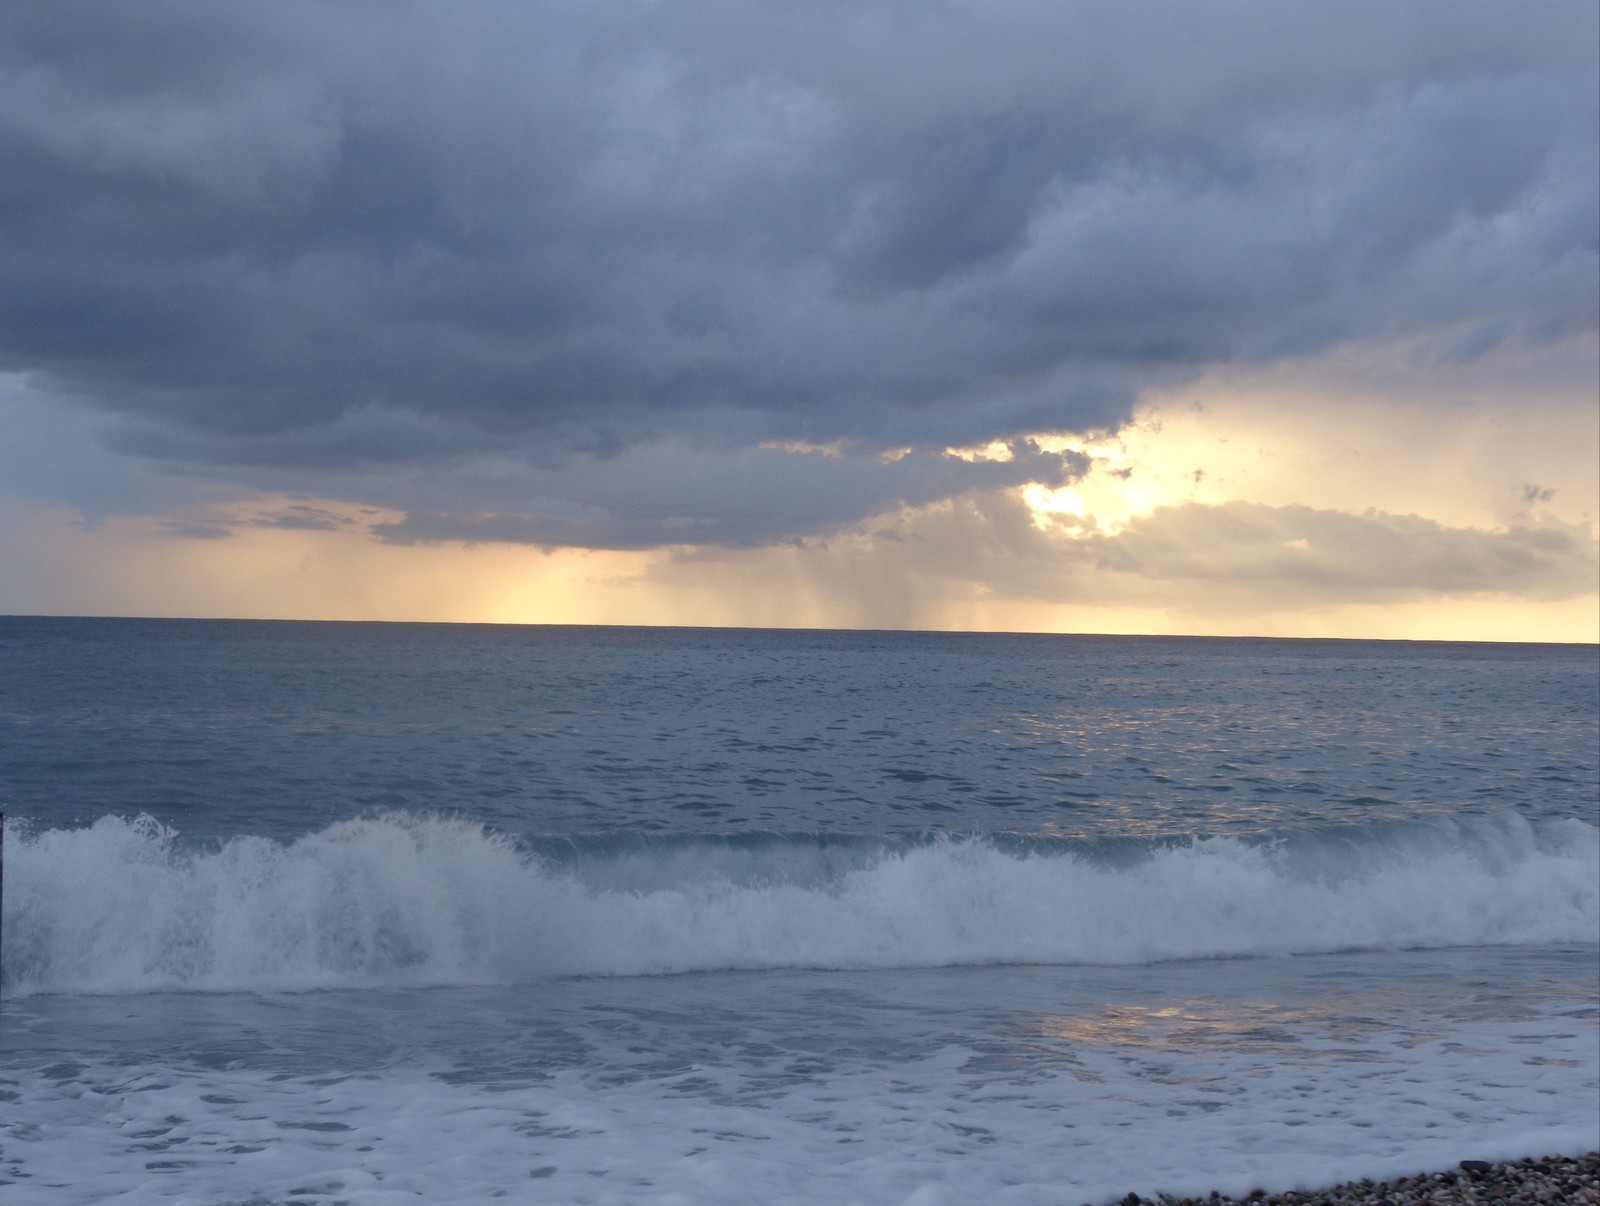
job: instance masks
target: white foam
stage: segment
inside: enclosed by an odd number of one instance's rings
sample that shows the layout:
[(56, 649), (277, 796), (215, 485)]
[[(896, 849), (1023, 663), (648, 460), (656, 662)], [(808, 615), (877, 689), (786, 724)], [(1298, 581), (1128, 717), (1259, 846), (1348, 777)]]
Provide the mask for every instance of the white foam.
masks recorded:
[(737, 1057), (645, 1078), (616, 1078), (605, 1067), (486, 1090), (406, 1066), (345, 1076), (127, 1063), (88, 1066), (62, 1080), (36, 1075), (21, 1080), (6, 1163), (23, 1177), (5, 1190), (12, 1206), (106, 1203), (336, 1200), (364, 1206), (410, 1201), (555, 1201), (578, 1204), (905, 1203), (909, 1204), (1106, 1202), (1127, 1192), (1189, 1194), (1296, 1188), (1452, 1166), (1456, 1160), (1591, 1150), (1600, 1139), (1600, 1071), (1592, 1011), (1588, 1017), (1460, 1025), (1443, 1032), (1364, 1033), (1357, 1042), (1300, 1034), (1295, 1050), (1186, 1049), (1154, 1035), (1079, 1043), (1071, 1062), (992, 1069), (959, 1045), (901, 1061), (866, 1057), (759, 1092)]
[(1600, 830), (1575, 820), (1535, 827), (1511, 815), (1480, 823), (1277, 846), (1211, 838), (1111, 866), (1071, 852), (1009, 852), (979, 838), (902, 847), (818, 881), (752, 880), (744, 853), (738, 878), (728, 873), (729, 853), (712, 843), (691, 860), (679, 853), (666, 883), (658, 865), (640, 888), (593, 882), (571, 867), (534, 859), (473, 823), (399, 815), (340, 823), (287, 845), (241, 837), (210, 850), (187, 850), (155, 823), (107, 818), (90, 828), (25, 835), (8, 849), (4, 952), (8, 993), (266, 989), (513, 982), (562, 975), (630, 975), (719, 969), (924, 967), (1001, 963), (1137, 963), (1160, 960), (1467, 945), (1600, 941)]

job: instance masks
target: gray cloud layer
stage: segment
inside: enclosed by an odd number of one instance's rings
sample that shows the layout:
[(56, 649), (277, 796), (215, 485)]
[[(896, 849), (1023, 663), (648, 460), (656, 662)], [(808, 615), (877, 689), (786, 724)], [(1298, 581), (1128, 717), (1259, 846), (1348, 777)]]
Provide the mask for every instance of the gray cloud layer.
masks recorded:
[[(1141, 390), (1219, 361), (1268, 359), (1371, 336), (1448, 331), (1452, 357), (1478, 357), (1508, 341), (1551, 341), (1597, 327), (1596, 7), (1591, 3), (1088, 4), (533, 4), (102, 2), (13, 2), (0, 9), (0, 366), (122, 417), (118, 448), (222, 474), (424, 471), (497, 455), (546, 472), (666, 439), (701, 452), (785, 440), (841, 444), (860, 459), (848, 484), (816, 457), (771, 472), (796, 478), (793, 510), (754, 483), (745, 504), (698, 501), (681, 466), (602, 505), (558, 481), (526, 485), (521, 502), (471, 479), (394, 500), (414, 514), (390, 538), (491, 538), (633, 546), (670, 540), (674, 519), (731, 544), (790, 538), (906, 503), (973, 488), (972, 471), (937, 462), (943, 447), (1120, 422)], [(920, 457), (866, 485), (877, 452), (910, 447)]]
[[(976, 585), (993, 597), (1060, 603), (1163, 608), (1182, 615), (1250, 615), (1352, 604), (1392, 604), (1439, 598), (1496, 596), (1548, 601), (1593, 594), (1600, 567), (1589, 525), (1525, 524), (1494, 532), (1446, 525), (1420, 516), (1235, 502), (1212, 506), (1185, 504), (1158, 508), (1114, 533), (1078, 533), (1039, 527), (1026, 507), (1012, 497), (988, 496), (897, 520), (870, 553), (872, 577), (842, 554), (830, 571), (840, 581), (880, 581), (897, 574), (917, 582), (918, 593), (957, 598)], [(667, 580), (704, 571), (705, 565), (688, 562), (661, 570)]]
[[(466, 491), (489, 506), (474, 514), (413, 507), (403, 521), (375, 526), (376, 536), (390, 543), (415, 543), (456, 539), (615, 549), (694, 544), (741, 547), (793, 542), (846, 529), (864, 516), (920, 507), (953, 497), (1007, 489), (1036, 481), (1056, 488), (1075, 481), (1089, 466), (1082, 454), (1043, 452), (1029, 441), (1016, 440), (1007, 460), (969, 460), (943, 453), (913, 452), (886, 460), (761, 448), (710, 455), (667, 444), (579, 466), (541, 481), (551, 492), (541, 499), (528, 500), (519, 479), (474, 482)], [(461, 494), (461, 484), (453, 480), (449, 494)]]

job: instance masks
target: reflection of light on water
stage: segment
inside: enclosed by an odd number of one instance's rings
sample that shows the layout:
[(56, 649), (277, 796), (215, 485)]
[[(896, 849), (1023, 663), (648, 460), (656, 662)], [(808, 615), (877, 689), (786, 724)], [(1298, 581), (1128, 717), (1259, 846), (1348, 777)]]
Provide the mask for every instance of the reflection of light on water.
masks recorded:
[(1329, 1043), (1339, 1047), (1343, 1058), (1360, 1058), (1372, 1054), (1349, 1046), (1372, 1037), (1381, 1029), (1373, 1019), (1311, 1006), (1293, 1006), (1276, 1002), (1238, 1002), (1199, 997), (1159, 1006), (1132, 1004), (1108, 1005), (1091, 1015), (1043, 1014), (1019, 1025), (1017, 1037), (1031, 1044), (1040, 1040), (1096, 1048), (1133, 1048), (1147, 1051), (1267, 1054), (1278, 1056), (1304, 1055), (1325, 1050)]
[(1198, 996), (1159, 1004), (1109, 1003), (1092, 1012), (1039, 1014), (1015, 1020), (976, 1043), (961, 1073), (977, 1081), (1029, 1085), (1058, 1076), (1091, 1087), (1097, 1101), (1122, 1100), (1132, 1082), (1200, 1096), (1166, 1098), (1169, 1110), (1215, 1111), (1225, 1099), (1247, 1093), (1250, 1078), (1299, 1066), (1312, 1076), (1333, 1063), (1371, 1065), (1393, 1062), (1398, 1052), (1440, 1037), (1432, 1027), (1403, 1023), (1390, 1013), (1383, 1022), (1362, 1012), (1272, 1001), (1236, 1001)]
[[(1012, 725), (1024, 739), (1017, 744), (1029, 754), (1028, 773), (1051, 794), (1057, 807), (1094, 810), (1093, 827), (1104, 828), (1113, 820), (1118, 832), (1129, 837), (1161, 837), (1266, 832), (1274, 827), (1284, 791), (1323, 793), (1333, 788), (1322, 769), (1292, 762), (1298, 751), (1268, 750), (1258, 755), (1232, 750), (1226, 743), (1245, 725), (1252, 736), (1264, 732), (1269, 720), (1238, 705), (1230, 717), (1183, 703), (1153, 704), (1136, 714), (1120, 715), (1075, 700), (1069, 708), (1017, 714)], [(1314, 719), (1289, 718), (1283, 727), (1297, 726), (1308, 740), (1314, 737)], [(1363, 817), (1371, 816), (1367, 805), (1383, 802), (1371, 796), (1359, 800)], [(1082, 834), (1085, 826), (1077, 824), (1053, 832)]]

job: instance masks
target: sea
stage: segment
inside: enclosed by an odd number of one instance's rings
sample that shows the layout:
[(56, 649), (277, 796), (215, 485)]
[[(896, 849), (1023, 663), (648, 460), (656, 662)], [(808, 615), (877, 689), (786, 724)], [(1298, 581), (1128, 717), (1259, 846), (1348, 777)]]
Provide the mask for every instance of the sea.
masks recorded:
[(0, 1197), (10, 1206), (97, 1204), (727, 1203), (1106, 1204), (1124, 1196), (1296, 1189), (1488, 1160), (1600, 1148), (1600, 652), (1593, 646), (1085, 636), (8, 617), (0, 620), (0, 803), (5, 815), (0, 999)]

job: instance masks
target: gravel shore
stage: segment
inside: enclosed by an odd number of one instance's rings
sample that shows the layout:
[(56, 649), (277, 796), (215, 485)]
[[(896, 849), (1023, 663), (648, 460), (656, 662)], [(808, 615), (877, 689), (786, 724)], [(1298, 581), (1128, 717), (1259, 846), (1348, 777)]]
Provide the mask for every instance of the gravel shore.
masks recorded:
[(1378, 1182), (1364, 1180), (1315, 1191), (1271, 1193), (1257, 1191), (1240, 1199), (1217, 1194), (1202, 1197), (1176, 1197), (1162, 1194), (1153, 1199), (1131, 1194), (1121, 1200), (1121, 1206), (1311, 1206), (1455, 1206), (1459, 1204), (1518, 1206), (1600, 1206), (1600, 1151), (1577, 1157), (1547, 1156), (1497, 1163), (1465, 1160), (1454, 1170)]

